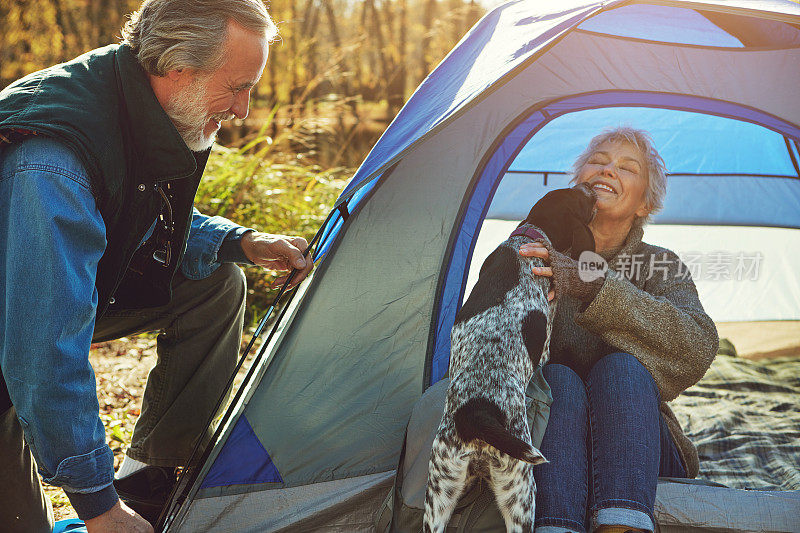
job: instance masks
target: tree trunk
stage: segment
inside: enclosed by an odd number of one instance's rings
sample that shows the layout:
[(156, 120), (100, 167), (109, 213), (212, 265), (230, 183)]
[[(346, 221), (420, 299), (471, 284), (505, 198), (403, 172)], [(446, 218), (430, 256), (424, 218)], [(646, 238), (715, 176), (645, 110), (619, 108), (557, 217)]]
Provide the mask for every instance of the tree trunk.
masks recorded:
[(304, 38), (308, 40), (307, 55), (306, 60), (308, 67), (308, 72), (303, 84), (307, 87), (306, 91), (314, 92), (313, 86), (318, 85), (317, 74), (318, 76), (317, 49), (317, 44), (319, 40), (317, 34), (319, 22), (319, 10), (311, 0), (309, 3), (309, 11), (307, 15), (307, 30), (304, 34)]
[(431, 44), (433, 20), (436, 12), (436, 0), (425, 0), (425, 7), (423, 17), (424, 30), (421, 42), (420, 65), (419, 81), (421, 82), (427, 75), (430, 69), (427, 53)]
[(462, 30), (461, 29), (462, 18), (461, 13), (461, 9), (462, 5), (461, 0), (449, 0), (449, 6), (447, 19), (450, 25), (450, 37), (451, 45), (456, 44), (460, 39)]
[(389, 105), (391, 116), (395, 116), (402, 106), (405, 100), (405, 91), (407, 72), (406, 62), (407, 58), (407, 0), (398, 0), (398, 18), (397, 59), (390, 84), (389, 99)]
[(465, 12), (464, 23), (463, 27), (465, 33), (477, 22), (479, 18), (480, 12), (475, 0), (470, 0), (469, 5)]
[(377, 53), (380, 70), (380, 84), (384, 89), (384, 97), (386, 97), (385, 92), (389, 69), (386, 55), (384, 38), (380, 15), (375, 5), (374, 0), (366, 0), (370, 7), (371, 13), (371, 23), (372, 33), (375, 39), (377, 47)]
[(288, 94), (289, 104), (293, 106), (296, 102), (296, 98), (299, 82), (296, 61), (299, 55), (297, 30), (299, 19), (297, 9), (297, 2), (300, 0), (290, 0), (290, 17), (291, 25), (289, 39), (290, 49), (288, 54), (289, 60), (289, 78), (290, 80)]
[(341, 96), (345, 101), (349, 102), (352, 95), (348, 78), (349, 68), (349, 61), (344, 53), (338, 29), (339, 24), (332, 4), (332, 0), (322, 0), (326, 15), (334, 52), (336, 56), (337, 78), (336, 88)]

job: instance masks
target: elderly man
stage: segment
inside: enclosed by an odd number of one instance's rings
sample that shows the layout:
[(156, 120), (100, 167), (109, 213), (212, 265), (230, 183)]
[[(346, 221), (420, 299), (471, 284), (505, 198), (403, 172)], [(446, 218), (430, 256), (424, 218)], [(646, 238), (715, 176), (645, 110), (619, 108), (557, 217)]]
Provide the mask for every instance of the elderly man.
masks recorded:
[[(261, 76), (276, 29), (261, 0), (146, 0), (123, 29), (123, 43), (98, 49), (69, 62), (24, 77), (0, 92), (0, 365), (0, 468), (6, 480), (0, 491), (0, 528), (4, 531), (48, 531), (52, 525), (52, 512), (36, 476), (33, 460), (47, 483), (63, 487), (89, 531), (150, 531), (150, 525), (118, 499), (127, 492), (154, 518), (174, 478), (174, 468), (186, 462), (197, 438), (208, 438), (205, 426), (235, 364), (242, 331), (245, 287), (242, 271), (232, 263), (248, 262), (279, 270), (299, 269), (296, 283), (306, 276), (314, 264), (302, 255), (305, 239), (257, 233), (220, 217), (206, 217), (191, 206), (216, 133), (222, 121), (247, 116), (250, 90)], [(158, 329), (158, 365), (151, 371), (131, 445), (114, 482), (113, 454), (106, 444), (95, 392), (95, 378), (87, 357), (91, 342)]]

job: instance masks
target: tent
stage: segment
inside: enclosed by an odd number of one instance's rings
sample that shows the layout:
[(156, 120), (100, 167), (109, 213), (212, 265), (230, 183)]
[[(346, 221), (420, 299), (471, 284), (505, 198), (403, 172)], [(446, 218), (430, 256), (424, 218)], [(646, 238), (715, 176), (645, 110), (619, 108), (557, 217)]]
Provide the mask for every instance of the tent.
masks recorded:
[[(447, 375), (450, 326), (483, 257), (547, 190), (565, 186), (573, 157), (603, 127), (625, 123), (651, 130), (671, 172), (665, 208), (648, 230), (645, 240), (673, 248), (687, 260), (692, 253), (713, 276), (696, 275), (703, 302), (716, 321), (800, 320), (800, 283), (795, 272), (800, 256), (800, 4), (779, 0), (653, 0), (649, 1), (517, 0), (495, 8), (479, 21), (419, 87), (360, 166), (318, 234), (315, 251), (316, 271), (285, 307), (257, 362), (223, 420), (216, 439), (180, 482), (166, 518), (167, 531), (369, 531), (374, 514), (390, 488), (411, 409), (426, 388)], [(800, 530), (800, 490), (748, 492), (710, 485), (663, 482), (659, 487), (659, 521), (663, 531)]]

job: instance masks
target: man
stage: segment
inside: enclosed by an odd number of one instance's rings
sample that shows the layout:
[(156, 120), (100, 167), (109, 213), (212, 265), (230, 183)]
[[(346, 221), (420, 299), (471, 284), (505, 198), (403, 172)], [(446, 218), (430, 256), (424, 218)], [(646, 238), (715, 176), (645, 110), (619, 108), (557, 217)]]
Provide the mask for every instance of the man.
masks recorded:
[[(53, 513), (37, 479), (31, 455), (47, 483), (62, 486), (89, 531), (151, 531), (150, 524), (120, 501), (117, 493), (147, 500), (142, 508), (156, 518), (174, 477), (174, 468), (186, 462), (198, 437), (208, 439), (205, 424), (235, 365), (243, 323), (245, 285), (241, 270), (231, 262), (248, 262), (279, 270), (297, 269), (296, 284), (312, 270), (312, 261), (301, 254), (307, 245), (305, 239), (257, 233), (220, 217), (206, 217), (191, 206), (220, 121), (247, 116), (250, 89), (260, 79), (276, 29), (261, 0), (146, 0), (123, 29), (123, 43), (95, 50), (69, 62), (24, 77), (0, 92), (0, 370), (0, 468), (7, 482), (0, 489), (0, 528), (4, 531), (49, 531)], [(132, 442), (114, 483), (113, 458), (99, 420), (94, 375), (87, 358), (90, 343), (148, 330), (161, 330), (157, 347), (159, 362), (150, 374)]]

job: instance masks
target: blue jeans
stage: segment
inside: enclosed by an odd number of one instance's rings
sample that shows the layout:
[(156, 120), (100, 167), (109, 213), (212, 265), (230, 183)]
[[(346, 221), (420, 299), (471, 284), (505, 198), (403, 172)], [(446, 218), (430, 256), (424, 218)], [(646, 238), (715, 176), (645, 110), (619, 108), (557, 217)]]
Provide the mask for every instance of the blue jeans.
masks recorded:
[(687, 477), (682, 460), (659, 410), (660, 394), (650, 374), (634, 356), (626, 353), (613, 353), (598, 361), (584, 380), (566, 365), (549, 364), (544, 367), (544, 375), (552, 390), (553, 402), (541, 450), (550, 463), (538, 465), (534, 470), (537, 485), (535, 529), (536, 533), (579, 532), (590, 531), (602, 525), (618, 525), (654, 531), (653, 511), (658, 477)]

